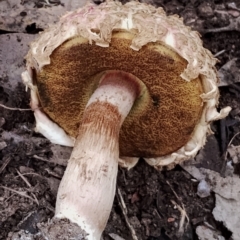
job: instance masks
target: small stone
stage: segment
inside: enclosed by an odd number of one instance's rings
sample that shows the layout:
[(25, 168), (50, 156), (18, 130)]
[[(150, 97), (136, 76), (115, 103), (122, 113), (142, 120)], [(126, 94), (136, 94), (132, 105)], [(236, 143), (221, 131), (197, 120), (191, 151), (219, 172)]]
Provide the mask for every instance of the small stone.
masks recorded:
[(61, 181), (53, 177), (48, 177), (50, 178), (47, 178), (48, 183), (52, 194), (56, 196), (57, 194), (58, 189), (60, 182)]
[(54, 168), (54, 172), (58, 174), (59, 176), (63, 176), (64, 172), (64, 171), (63, 167), (59, 166), (57, 166)]
[(226, 178), (228, 176), (233, 176), (234, 170), (234, 168), (232, 164), (232, 161), (228, 161), (226, 165), (225, 174)]
[(6, 122), (4, 118), (2, 117), (0, 117), (0, 127), (2, 127), (5, 123)]
[(174, 222), (175, 220), (175, 218), (171, 217), (170, 216), (167, 220), (168, 223)]
[(25, 173), (30, 173), (35, 171), (31, 168), (24, 166), (20, 166), (19, 169), (20, 173), (24, 174)]
[(4, 149), (6, 146), (7, 148), (7, 146), (6, 142), (2, 141), (1, 143), (0, 141), (0, 150)]
[(199, 15), (204, 18), (212, 18), (214, 16), (214, 12), (212, 7), (210, 3), (206, 2), (203, 2), (203, 3), (199, 5), (198, 10)]
[(200, 181), (198, 185), (197, 191), (197, 195), (202, 198), (204, 198), (210, 196), (211, 187), (210, 186), (204, 179)]

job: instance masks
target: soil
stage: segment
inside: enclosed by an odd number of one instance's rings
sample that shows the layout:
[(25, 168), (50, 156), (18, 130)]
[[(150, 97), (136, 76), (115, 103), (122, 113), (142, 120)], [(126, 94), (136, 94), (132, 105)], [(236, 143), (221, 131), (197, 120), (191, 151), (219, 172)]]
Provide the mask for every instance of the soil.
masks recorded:
[[(179, 166), (170, 171), (163, 171), (159, 172), (145, 163), (141, 158), (139, 162), (132, 170), (119, 168), (117, 184), (117, 192), (109, 221), (103, 235), (103, 240), (117, 239), (117, 235), (127, 240), (132, 239), (132, 234), (125, 219), (121, 205), (121, 195), (126, 205), (127, 217), (139, 240), (173, 240), (178, 239), (189, 240), (198, 239), (195, 229), (198, 225), (208, 223), (222, 235), (227, 240), (231, 240), (231, 233), (221, 223), (214, 220), (212, 213), (215, 203), (214, 193), (205, 198), (200, 198), (197, 194), (198, 182)], [(64, 164), (57, 164), (53, 159), (54, 153), (52, 144), (42, 136), (34, 132), (34, 118), (31, 111), (16, 111), (0, 108), (0, 239), (29, 239), (23, 234), (37, 234), (40, 224), (53, 217), (54, 212), (57, 189), (65, 168)], [(233, 58), (240, 59), (240, 33), (237, 28), (232, 28), (231, 22), (235, 21), (240, 15), (240, 3), (236, 1), (220, 0), (174, 0), (170, 1), (160, 0), (143, 1), (159, 7), (163, 7), (168, 14), (177, 14), (183, 17), (185, 23), (201, 33), (204, 46), (217, 56), (219, 60), (217, 67), (219, 69)], [(200, 165), (219, 172), (223, 171), (225, 165), (222, 157), (232, 136), (239, 131), (240, 121), (240, 85), (236, 83), (220, 89), (221, 95), (219, 107), (230, 106), (234, 109), (226, 119), (214, 123), (213, 128), (215, 135), (215, 144), (206, 146), (206, 157)], [(23, 85), (19, 84), (14, 91), (3, 87), (2, 83), (8, 79), (0, 79), (0, 103), (16, 108), (29, 108), (29, 97)], [(185, 221), (183, 232), (179, 231), (181, 213), (178, 206), (185, 210), (190, 222)], [(60, 147), (58, 153), (66, 154), (62, 158), (69, 156), (69, 148)], [(236, 145), (240, 144), (239, 136), (232, 142)], [(236, 164), (235, 172), (239, 174), (240, 167)], [(230, 69), (229, 74), (233, 77), (234, 71)], [(1, 34), (11, 34), (2, 30)], [(34, 30), (29, 27), (34, 34)], [(19, 230), (23, 230), (21, 235)]]

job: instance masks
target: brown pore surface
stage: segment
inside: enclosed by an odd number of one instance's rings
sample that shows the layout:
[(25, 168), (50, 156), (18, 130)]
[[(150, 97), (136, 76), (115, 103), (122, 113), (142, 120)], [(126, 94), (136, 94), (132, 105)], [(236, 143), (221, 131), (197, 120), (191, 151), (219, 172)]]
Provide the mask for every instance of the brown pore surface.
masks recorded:
[(109, 48), (104, 48), (94, 44), (90, 45), (87, 40), (80, 37), (69, 40), (55, 50), (51, 56), (51, 64), (44, 67), (38, 75), (36, 79), (41, 103), (44, 111), (69, 134), (72, 136), (77, 137), (79, 125), (81, 124), (84, 109), (91, 95), (97, 87), (98, 82), (104, 71), (111, 70), (120, 70), (133, 74), (142, 81), (141, 85), (142, 91), (135, 103), (130, 113), (124, 122), (120, 132), (120, 156), (151, 157), (157, 157), (172, 153), (187, 143), (202, 113), (203, 103), (199, 95), (203, 92), (200, 78), (192, 80), (188, 82), (182, 79), (180, 75), (187, 66), (187, 62), (169, 47), (162, 43), (149, 43), (137, 52), (129, 48), (133, 35), (125, 32), (118, 32), (113, 35)]

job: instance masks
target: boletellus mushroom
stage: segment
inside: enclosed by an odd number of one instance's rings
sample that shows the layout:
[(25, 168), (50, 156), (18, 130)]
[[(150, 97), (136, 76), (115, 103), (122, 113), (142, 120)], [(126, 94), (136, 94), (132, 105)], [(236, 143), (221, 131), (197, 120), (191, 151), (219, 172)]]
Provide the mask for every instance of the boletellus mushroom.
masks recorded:
[(58, 191), (55, 217), (68, 219), (77, 224), (88, 233), (88, 239), (99, 239), (104, 229), (110, 213), (115, 193), (118, 162), (127, 167), (132, 167), (140, 156), (150, 164), (160, 169), (164, 166), (171, 168), (176, 164), (193, 157), (205, 143), (207, 134), (211, 133), (210, 125), (212, 121), (225, 117), (230, 110), (229, 106), (217, 112), (216, 107), (219, 95), (217, 84), (218, 80), (215, 67), (216, 60), (208, 50), (203, 47), (198, 33), (185, 26), (178, 16), (167, 16), (162, 8), (158, 8), (137, 2), (129, 2), (124, 5), (110, 0), (98, 6), (90, 3), (84, 7), (63, 16), (59, 22), (40, 34), (37, 40), (32, 43), (27, 58), (27, 70), (22, 75), (24, 83), (31, 89), (31, 104), (36, 120), (36, 130), (55, 143), (74, 147)]

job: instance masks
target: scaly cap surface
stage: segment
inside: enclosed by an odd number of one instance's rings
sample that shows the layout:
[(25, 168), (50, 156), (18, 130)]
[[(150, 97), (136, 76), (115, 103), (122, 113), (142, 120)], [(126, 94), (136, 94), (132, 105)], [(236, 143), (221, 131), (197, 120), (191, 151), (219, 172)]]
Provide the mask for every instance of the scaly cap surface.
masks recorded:
[[(27, 56), (27, 65), (28, 73), (24, 73), (23, 79), (30, 88), (34, 91), (33, 84), (33, 74), (32, 69), (35, 69), (37, 73), (45, 66), (51, 63), (50, 57), (54, 50), (69, 39), (80, 36), (88, 40), (89, 44), (95, 44), (102, 47), (109, 47), (113, 32), (120, 30), (134, 34), (130, 48), (137, 51), (150, 42), (162, 42), (176, 51), (181, 57), (187, 61), (187, 65), (180, 75), (184, 81), (190, 81), (197, 78), (201, 79), (204, 91), (201, 96), (204, 105), (201, 117), (192, 134), (189, 142), (175, 152), (158, 158), (149, 158), (147, 161), (158, 168), (169, 165), (171, 168), (175, 164), (187, 159), (193, 157), (204, 144), (206, 140), (206, 135), (211, 132), (209, 124), (213, 121), (227, 116), (231, 108), (224, 108), (219, 114), (216, 109), (219, 95), (217, 84), (218, 81), (215, 68), (216, 59), (212, 55), (207, 49), (203, 48), (199, 34), (184, 25), (182, 19), (175, 15), (168, 17), (165, 13), (162, 8), (156, 8), (152, 6), (133, 1), (122, 5), (121, 3), (109, 0), (99, 6), (89, 3), (84, 7), (73, 12), (70, 12), (63, 16), (59, 22), (40, 34), (39, 38), (31, 44), (31, 49)], [(33, 99), (37, 103), (37, 97)]]

